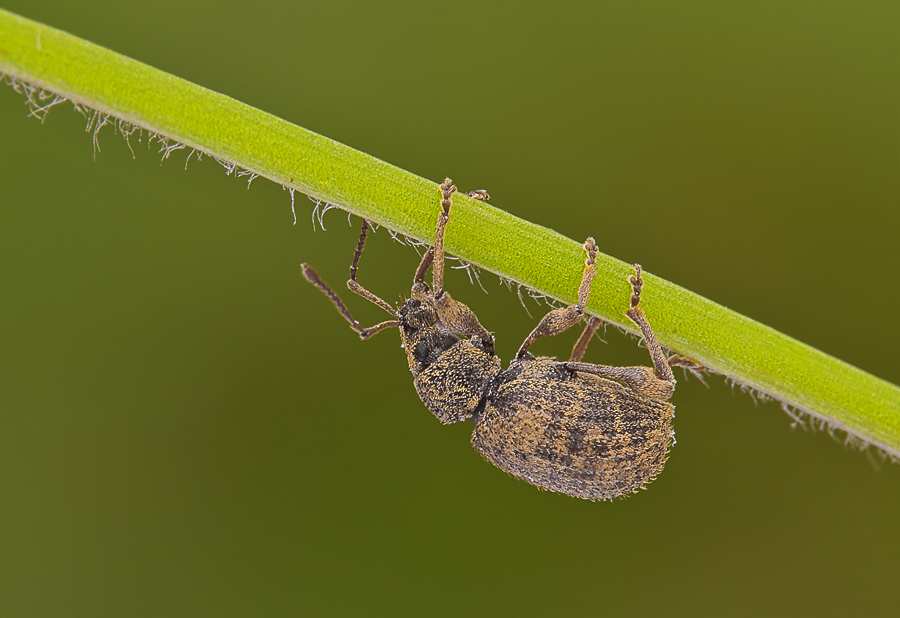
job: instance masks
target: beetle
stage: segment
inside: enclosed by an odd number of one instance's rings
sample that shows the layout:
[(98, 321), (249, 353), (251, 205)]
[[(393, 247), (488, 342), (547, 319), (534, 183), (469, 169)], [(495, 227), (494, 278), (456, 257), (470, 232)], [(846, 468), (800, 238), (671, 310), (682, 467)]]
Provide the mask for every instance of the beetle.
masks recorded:
[[(581, 362), (588, 343), (602, 322), (585, 314), (596, 269), (597, 246), (591, 237), (584, 244), (586, 258), (576, 305), (550, 310), (528, 336), (505, 371), (494, 353), (494, 338), (466, 305), (453, 299), (443, 287), (444, 237), (455, 187), (448, 178), (440, 185), (441, 197), (434, 244), (425, 253), (415, 273), (410, 297), (395, 308), (357, 283), (358, 266), (370, 224), (364, 219), (347, 282), (349, 290), (384, 309), (393, 319), (363, 329), (338, 296), (308, 264), (301, 264), (304, 276), (329, 298), (354, 330), (364, 340), (388, 328), (398, 327), (417, 394), (428, 409), (443, 423), (473, 421), (472, 445), (487, 461), (518, 478), (543, 489), (591, 500), (606, 500), (636, 492), (660, 474), (674, 440), (672, 397), (676, 383), (669, 363), (640, 305), (643, 283), (640, 264), (628, 279), (631, 286), (630, 305), (624, 314), (639, 328), (654, 366), (615, 367)], [(537, 339), (562, 333), (583, 320), (588, 321), (568, 361), (533, 356), (528, 349)], [(424, 281), (429, 267), (432, 271), (432, 286)], [(473, 192), (472, 197), (486, 200), (485, 192)]]

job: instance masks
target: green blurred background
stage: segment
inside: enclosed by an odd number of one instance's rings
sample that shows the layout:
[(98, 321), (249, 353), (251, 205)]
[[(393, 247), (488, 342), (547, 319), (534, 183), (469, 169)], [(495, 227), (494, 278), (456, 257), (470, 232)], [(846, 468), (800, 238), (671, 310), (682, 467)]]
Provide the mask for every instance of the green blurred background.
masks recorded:
[[(300, 195), (294, 227), (287, 192), (259, 178), (250, 189), (207, 159), (184, 170), (184, 150), (165, 162), (142, 146), (133, 160), (123, 140), (105, 128), (95, 162), (82, 117), (61, 106), (42, 125), (27, 116), (20, 96), (0, 87), (0, 607), (3, 616), (394, 615), (868, 615), (897, 612), (900, 536), (900, 466), (846, 448), (826, 434), (795, 429), (776, 403), (759, 404), (713, 377), (708, 390), (695, 380), (681, 381), (675, 394), (677, 442), (664, 473), (648, 490), (621, 502), (591, 503), (534, 490), (484, 462), (468, 444), (471, 425), (442, 427), (418, 401), (395, 332), (362, 343), (299, 271), (307, 260), (335, 285), (345, 279), (358, 228), (337, 211), (325, 215), (326, 232), (312, 230), (309, 202)], [(307, 127), (435, 181), (449, 174), (463, 190), (488, 188), (496, 205), (576, 239), (592, 233), (605, 250), (895, 383), (900, 382), (897, 272), (900, 265), (900, 3), (886, 1), (453, 3), (153, 2), (4, 0), (4, 8), (57, 27)], [(447, 284), (498, 336), (498, 354), (508, 359), (545, 309), (528, 300), (531, 318), (493, 275), (482, 275), (487, 295), (456, 270)], [(363, 284), (392, 302), (408, 291), (418, 255), (380, 232), (371, 239), (359, 275)], [(586, 359), (613, 364), (646, 363), (646, 351), (612, 328)], [(576, 336), (541, 341), (536, 352), (566, 355)], [(382, 319), (378, 309), (351, 298), (351, 307), (363, 323)]]

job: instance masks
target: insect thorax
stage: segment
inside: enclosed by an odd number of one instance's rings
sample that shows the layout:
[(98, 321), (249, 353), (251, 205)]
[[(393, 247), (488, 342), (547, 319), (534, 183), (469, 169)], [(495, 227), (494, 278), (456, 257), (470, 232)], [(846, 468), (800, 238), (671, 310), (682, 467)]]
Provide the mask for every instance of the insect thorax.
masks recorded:
[(425, 406), (443, 423), (452, 423), (471, 418), (495, 377), (501, 371), (499, 360), (487, 353), (475, 342), (461, 338), (441, 327), (432, 308), (417, 300), (410, 299), (404, 302), (399, 311), (401, 335), (416, 389)]

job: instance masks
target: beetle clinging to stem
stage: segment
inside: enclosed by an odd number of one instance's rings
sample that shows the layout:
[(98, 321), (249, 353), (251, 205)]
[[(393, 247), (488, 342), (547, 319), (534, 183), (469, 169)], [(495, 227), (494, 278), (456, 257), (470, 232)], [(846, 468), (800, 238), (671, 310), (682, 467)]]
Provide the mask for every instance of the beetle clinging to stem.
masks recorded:
[[(540, 337), (558, 335), (583, 320), (596, 270), (597, 246), (591, 237), (584, 244), (586, 259), (576, 305), (550, 310), (526, 339), (505, 371), (494, 353), (494, 339), (467, 306), (455, 300), (443, 289), (444, 237), (455, 187), (448, 178), (440, 185), (441, 199), (434, 244), (424, 255), (416, 271), (410, 297), (395, 308), (360, 285), (355, 278), (370, 224), (364, 220), (350, 271), (349, 290), (389, 312), (392, 319), (365, 329), (356, 321), (335, 292), (305, 263), (302, 274), (326, 295), (363, 340), (387, 328), (398, 327), (416, 390), (426, 407), (442, 422), (474, 421), (473, 447), (495, 466), (542, 489), (593, 500), (610, 499), (637, 491), (655, 478), (663, 468), (674, 437), (672, 426), (674, 408), (668, 400), (674, 392), (675, 380), (668, 362), (639, 304), (643, 285), (640, 264), (629, 278), (632, 290), (626, 316), (640, 329), (654, 366), (617, 367), (580, 362), (591, 338), (601, 321), (591, 316), (568, 361), (534, 356), (527, 350)], [(423, 280), (430, 267), (432, 271), (432, 286)], [(486, 199), (484, 192), (474, 192), (471, 197)]]

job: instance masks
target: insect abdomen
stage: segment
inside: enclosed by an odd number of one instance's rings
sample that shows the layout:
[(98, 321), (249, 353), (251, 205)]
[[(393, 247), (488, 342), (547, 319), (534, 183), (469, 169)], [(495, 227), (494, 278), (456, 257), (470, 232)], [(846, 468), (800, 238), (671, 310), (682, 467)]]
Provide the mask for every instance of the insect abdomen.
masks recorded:
[(609, 499), (636, 491), (654, 478), (662, 470), (673, 435), (671, 427), (674, 409), (670, 404), (639, 398), (618, 385), (583, 374), (576, 374), (567, 380), (535, 377), (517, 378), (501, 386), (488, 401), (473, 433), (472, 445), (490, 462), (515, 476), (544, 489), (589, 499)]

